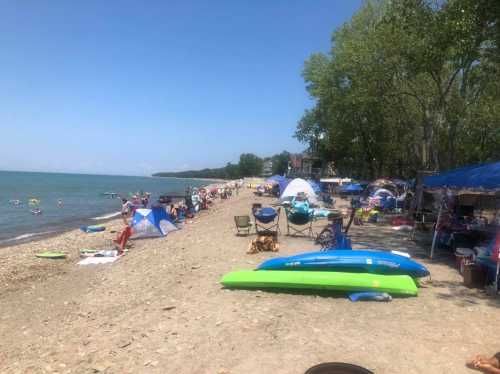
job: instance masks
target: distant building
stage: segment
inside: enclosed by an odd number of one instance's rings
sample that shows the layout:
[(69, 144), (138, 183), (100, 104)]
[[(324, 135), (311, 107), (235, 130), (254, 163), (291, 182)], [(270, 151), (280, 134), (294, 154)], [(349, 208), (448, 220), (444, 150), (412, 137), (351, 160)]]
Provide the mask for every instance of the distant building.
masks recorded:
[(291, 154), (289, 164), (289, 170), (288, 174), (292, 177), (297, 177), (309, 179), (318, 179), (324, 177), (331, 177), (335, 176), (334, 166), (332, 162), (326, 162), (320, 158), (309, 154), (305, 152), (300, 154)]
[(273, 163), (273, 161), (269, 159), (270, 160), (265, 160), (263, 164), (263, 169), (262, 176), (264, 177), (268, 177), (272, 175)]

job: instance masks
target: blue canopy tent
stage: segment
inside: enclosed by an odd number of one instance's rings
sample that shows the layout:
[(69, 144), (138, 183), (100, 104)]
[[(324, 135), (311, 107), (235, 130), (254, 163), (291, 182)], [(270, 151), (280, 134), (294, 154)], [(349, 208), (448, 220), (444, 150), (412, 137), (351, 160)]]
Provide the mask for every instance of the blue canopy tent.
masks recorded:
[(268, 183), (274, 184), (278, 183), (279, 185), (280, 181), (287, 179), (283, 176), (279, 175), (274, 175), (270, 177), (265, 181)]
[(424, 186), (427, 188), (444, 188), (457, 189), (480, 190), (500, 190), (500, 162), (494, 162), (496, 163), (482, 164), (469, 166), (442, 173), (424, 178)]
[(339, 190), (340, 193), (345, 194), (357, 194), (361, 193), (364, 189), (363, 188), (360, 184), (355, 183), (351, 183), (353, 184), (342, 185)]
[[(468, 166), (424, 178), (423, 183), (424, 187), (430, 189), (447, 188), (457, 190), (465, 190), (486, 192), (495, 191), (500, 191), (500, 162), (494, 162), (496, 163), (481, 164)], [(435, 230), (432, 244), (430, 257), (433, 258), (437, 236), (439, 231)], [(443, 205), (442, 203), (436, 220), (439, 222), (441, 217)], [(497, 280), (498, 278), (498, 270), (497, 272)]]

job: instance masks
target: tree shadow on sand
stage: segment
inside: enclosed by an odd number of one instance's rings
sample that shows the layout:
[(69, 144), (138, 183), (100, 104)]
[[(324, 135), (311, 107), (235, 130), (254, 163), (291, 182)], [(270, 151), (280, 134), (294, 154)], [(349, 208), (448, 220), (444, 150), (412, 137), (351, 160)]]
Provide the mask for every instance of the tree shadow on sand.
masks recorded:
[[(456, 270), (456, 262), (453, 253), (449, 250), (437, 250), (434, 259), (429, 259), (430, 249), (430, 243), (428, 241), (416, 241), (410, 240), (410, 234), (392, 230), (390, 227), (377, 225), (365, 225), (363, 226), (354, 226), (349, 233), (354, 247), (358, 248), (375, 249), (390, 251), (395, 250), (408, 253), (413, 258), (418, 260), (424, 264), (438, 264), (447, 266)], [(443, 292), (437, 291), (436, 295), (439, 299), (454, 301), (458, 307), (469, 307), (480, 304), (485, 304), (494, 307), (500, 307), (500, 297), (489, 296), (484, 290), (473, 288), (468, 288), (458, 281), (432, 281), (429, 283), (423, 282), (420, 288), (444, 288)]]
[(476, 305), (484, 304), (493, 307), (500, 308), (500, 298), (488, 295), (486, 291), (475, 288), (469, 288), (458, 282), (448, 281), (432, 281), (432, 288), (437, 289), (443, 288), (443, 292), (436, 291), (436, 297), (443, 300), (454, 301), (457, 306), (464, 307), (470, 307)]

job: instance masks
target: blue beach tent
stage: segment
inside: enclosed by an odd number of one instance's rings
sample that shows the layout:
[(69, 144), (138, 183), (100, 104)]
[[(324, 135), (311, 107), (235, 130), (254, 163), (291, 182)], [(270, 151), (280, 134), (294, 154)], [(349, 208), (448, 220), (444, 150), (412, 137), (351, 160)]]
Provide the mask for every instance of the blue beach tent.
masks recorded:
[(164, 208), (160, 207), (156, 207), (152, 209), (138, 209), (136, 210), (132, 220), (132, 238), (157, 237), (165, 236), (172, 231), (177, 230), (177, 228)]
[(268, 183), (276, 184), (277, 182), (279, 185), (280, 181), (287, 179), (283, 176), (279, 175), (274, 175), (270, 177), (265, 181)]
[(441, 173), (437, 175), (424, 178), (424, 186), (428, 188), (446, 188), (457, 189), (480, 190), (500, 190), (500, 162), (493, 163), (473, 165)]
[(292, 181), (292, 179), (286, 178), (283, 179), (279, 181), (280, 195), (281, 196), (290, 182)]

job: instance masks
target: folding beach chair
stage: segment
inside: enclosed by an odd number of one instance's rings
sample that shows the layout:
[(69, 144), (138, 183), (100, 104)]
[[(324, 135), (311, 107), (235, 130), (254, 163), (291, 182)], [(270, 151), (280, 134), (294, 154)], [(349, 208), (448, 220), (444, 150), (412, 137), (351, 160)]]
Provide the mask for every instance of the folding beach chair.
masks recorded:
[(279, 221), (281, 208), (275, 209), (271, 207), (266, 207), (258, 209), (253, 209), (252, 212), (254, 216), (255, 220), (255, 230), (258, 235), (267, 234), (273, 234), (276, 238), (280, 232), (279, 225)]
[(250, 234), (250, 230), (253, 225), (248, 215), (244, 216), (235, 216), (234, 219), (237, 230), (237, 235), (240, 235), (242, 232), (245, 236)]
[[(294, 209), (286, 210), (287, 224), (287, 236), (295, 236), (302, 235), (308, 237), (313, 237), (312, 223), (313, 224), (314, 217), (312, 212), (295, 211)], [(292, 232), (292, 234), (289, 233)]]

